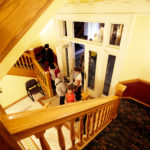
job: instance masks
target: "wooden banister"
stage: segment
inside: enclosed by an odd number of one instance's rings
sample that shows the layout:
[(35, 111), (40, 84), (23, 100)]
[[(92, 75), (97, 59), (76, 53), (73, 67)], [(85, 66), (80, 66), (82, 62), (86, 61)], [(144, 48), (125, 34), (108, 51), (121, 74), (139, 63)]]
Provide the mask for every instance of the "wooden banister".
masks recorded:
[(21, 148), (13, 137), (8, 131), (1, 121), (0, 119), (0, 149), (5, 150), (15, 149), (16, 150), (21, 150)]
[(21, 57), (20, 55), (20, 57), (16, 62), (14, 65), (7, 74), (12, 75), (19, 75), (24, 76), (35, 77), (34, 66), (32, 60), (33, 59), (31, 54), (25, 53), (25, 51)]
[[(39, 139), (43, 150), (50, 150), (50, 147), (44, 136), (44, 132), (49, 128), (54, 127), (57, 129), (58, 137), (58, 142), (61, 150), (65, 150), (66, 146), (64, 135), (62, 131), (62, 127), (66, 122), (70, 122), (70, 135), (71, 145), (70, 149), (74, 150), (75, 149), (81, 149), (84, 147), (98, 134), (116, 117), (119, 104), (121, 98), (117, 96), (112, 97), (98, 98), (85, 101), (80, 101), (75, 103), (71, 103), (64, 105), (57, 106), (49, 108), (34, 110), (26, 112), (17, 113), (8, 115), (4, 113), (2, 109), (0, 109), (0, 127), (6, 131), (6, 137), (11, 137), (10, 143), (15, 140), (15, 145), (12, 145), (12, 149), (13, 148), (18, 146), (16, 141), (20, 140), (29, 136), (34, 135)], [(75, 132), (75, 124), (79, 119), (78, 128), (78, 132)], [(75, 135), (78, 139), (78, 143), (76, 143)], [(3, 134), (0, 129), (0, 135), (4, 135)], [(121, 92), (122, 88), (118, 88)]]
[(36, 73), (37, 78), (39, 81), (41, 85), (46, 92), (49, 97), (52, 97), (53, 95), (53, 93), (51, 83), (50, 75), (48, 71), (46, 72), (45, 72), (38, 62), (35, 60), (33, 60), (35, 71), (35, 75)]
[(69, 104), (61, 106), (57, 106), (53, 108), (48, 108), (30, 111), (26, 112), (22, 112), (13, 114), (7, 115), (4, 120), (3, 120), (11, 134), (13, 134), (16, 138), (17, 139), (23, 138), (36, 133), (38, 131), (39, 133), (39, 129), (42, 131), (49, 128), (53, 127), (64, 122), (78, 117), (86, 114), (90, 112), (95, 111), (95, 109), (97, 109), (108, 103), (113, 102), (111, 103), (118, 102), (118, 97), (116, 96), (112, 96), (114, 97), (104, 98), (99, 98), (85, 101), (77, 102), (78, 103)]

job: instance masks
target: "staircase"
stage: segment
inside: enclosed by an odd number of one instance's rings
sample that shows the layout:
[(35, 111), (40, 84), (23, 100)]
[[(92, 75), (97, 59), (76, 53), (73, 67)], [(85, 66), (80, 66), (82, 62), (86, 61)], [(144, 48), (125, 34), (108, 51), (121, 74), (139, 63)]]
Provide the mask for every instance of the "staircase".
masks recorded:
[(40, 65), (35, 58), (34, 50), (30, 50), (32, 51), (25, 51), (19, 58), (7, 74), (10, 75), (17, 75), (31, 77), (36, 77), (39, 82), (41, 85), (43, 89), (45, 94), (47, 95), (45, 96), (52, 97), (53, 95), (53, 93), (51, 85), (51, 80), (50, 76), (49, 71), (45, 71)]
[[(58, 144), (57, 147), (62, 150), (69, 149), (82, 149), (100, 133), (117, 115), (117, 110), (119, 105), (120, 99), (117, 95), (112, 97), (100, 98), (77, 102), (59, 106), (45, 108), (31, 111), (12, 114), (6, 115), (3, 110), (0, 111), (1, 119), (0, 118), (1, 124), (0, 135), (9, 136), (9, 141), (4, 139), (4, 140), (8, 145), (12, 149), (20, 149), (20, 147), (16, 142), (19, 141), (30, 136), (35, 135), (35, 137), (39, 139), (41, 147), (41, 149), (46, 150), (54, 149), (53, 145), (49, 145), (49, 139), (48, 142), (46, 137), (47, 133), (47, 130), (52, 129), (56, 131), (57, 135), (55, 139), (53, 138), (50, 140), (56, 140)], [(68, 124), (69, 128), (69, 135), (64, 134), (63, 130), (66, 123)], [(68, 139), (70, 142), (70, 147), (68, 147), (67, 143)], [(2, 128), (6, 130), (6, 132), (2, 134)], [(50, 135), (54, 132), (49, 132)], [(67, 142), (66, 140), (67, 137)]]
[(22, 56), (21, 54), (21, 58), (20, 56), (19, 58), (7, 74), (10, 75), (26, 76), (27, 77), (36, 77), (35, 70), (34, 72), (35, 67), (34, 69), (33, 59), (31, 55), (29, 54), (31, 53), (24, 52)]

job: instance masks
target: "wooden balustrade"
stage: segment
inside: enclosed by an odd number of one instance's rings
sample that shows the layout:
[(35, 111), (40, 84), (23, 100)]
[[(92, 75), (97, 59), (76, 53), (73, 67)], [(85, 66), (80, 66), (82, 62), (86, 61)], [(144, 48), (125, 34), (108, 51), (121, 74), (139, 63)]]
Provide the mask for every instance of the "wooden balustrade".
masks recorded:
[(52, 97), (53, 95), (52, 87), (51, 86), (51, 82), (50, 75), (48, 71), (46, 72), (45, 72), (38, 62), (35, 60), (33, 60), (35, 71), (36, 76), (41, 85), (46, 92), (48, 96)]
[[(54, 127), (57, 129), (58, 135), (58, 142), (60, 146), (61, 150), (65, 150), (66, 147), (65, 140), (62, 130), (62, 126), (67, 122), (71, 123), (70, 124), (70, 132), (71, 148), (69, 149), (81, 149), (84, 147), (98, 134), (109, 124), (116, 115), (117, 109), (119, 102), (119, 97), (115, 96), (111, 97), (103, 98), (100, 98), (78, 102), (55, 107), (36, 110), (7, 115), (4, 114), (2, 119), (2, 123), (6, 126), (11, 135), (17, 140), (33, 135), (37, 135), (35, 136), (40, 140), (42, 148), (45, 149), (50, 149), (50, 147), (46, 141), (44, 137), (44, 131), (49, 128)], [(75, 124), (77, 124), (79, 129), (77, 133), (75, 133)], [(80, 118), (78, 120), (78, 122), (76, 118)], [(78, 136), (75, 135), (78, 134)]]
[(25, 52), (17, 61), (8, 73), (8, 74), (13, 75), (19, 75), (33, 77), (37, 77), (37, 78), (41, 85), (43, 89), (47, 94), (50, 97), (54, 96), (53, 95), (53, 91), (52, 91), (50, 75), (48, 71), (46, 73), (44, 70), (36, 60), (35, 57), (34, 52), (35, 51), (31, 50), (27, 53)]
[(42, 149), (45, 150), (51, 150), (50, 146), (49, 145), (44, 136), (45, 131), (41, 131), (43, 132), (36, 133), (35, 135), (38, 139), (39, 138), (41, 145)]
[(33, 60), (31, 55), (25, 52), (16, 62), (13, 67), (12, 67), (8, 73), (8, 74), (13, 75), (20, 75), (24, 76), (35, 77), (34, 66), (33, 61), (31, 60)]

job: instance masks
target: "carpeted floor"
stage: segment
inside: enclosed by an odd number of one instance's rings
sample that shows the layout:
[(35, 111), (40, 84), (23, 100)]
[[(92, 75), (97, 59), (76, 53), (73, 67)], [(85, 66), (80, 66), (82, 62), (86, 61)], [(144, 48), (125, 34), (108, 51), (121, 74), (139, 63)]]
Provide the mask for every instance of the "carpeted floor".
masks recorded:
[(118, 110), (118, 115), (116, 119), (112, 122), (92, 141), (83, 149), (85, 150), (150, 150), (150, 108), (131, 100), (128, 100), (122, 99)]

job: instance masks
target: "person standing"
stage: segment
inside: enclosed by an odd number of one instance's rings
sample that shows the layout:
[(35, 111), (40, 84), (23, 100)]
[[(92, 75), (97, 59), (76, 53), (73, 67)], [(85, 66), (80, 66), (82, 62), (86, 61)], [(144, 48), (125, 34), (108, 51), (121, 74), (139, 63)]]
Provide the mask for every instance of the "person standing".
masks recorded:
[(54, 95), (55, 93), (56, 95), (56, 91), (55, 80), (57, 77), (58, 72), (56, 72), (58, 68), (55, 64), (51, 64), (49, 68), (49, 72), (51, 77), (51, 82)]
[(74, 90), (72, 85), (70, 85), (67, 90), (67, 93), (65, 99), (65, 104), (75, 102), (76, 101), (74, 93)]
[(81, 94), (82, 80), (81, 69), (78, 65), (78, 67), (75, 67), (74, 70), (75, 75), (75, 79), (74, 83), (73, 83), (75, 87), (76, 99), (78, 101), (82, 100), (81, 99)]
[(51, 48), (49, 48), (49, 44), (45, 44), (44, 48), (41, 50), (40, 54), (37, 54), (42, 56), (40, 63), (41, 62), (44, 66), (44, 68), (46, 68), (54, 63), (54, 56), (53, 52)]
[(65, 100), (66, 90), (66, 86), (64, 82), (59, 78), (56, 78), (55, 80), (56, 92), (57, 94), (60, 98), (60, 105), (63, 105)]

